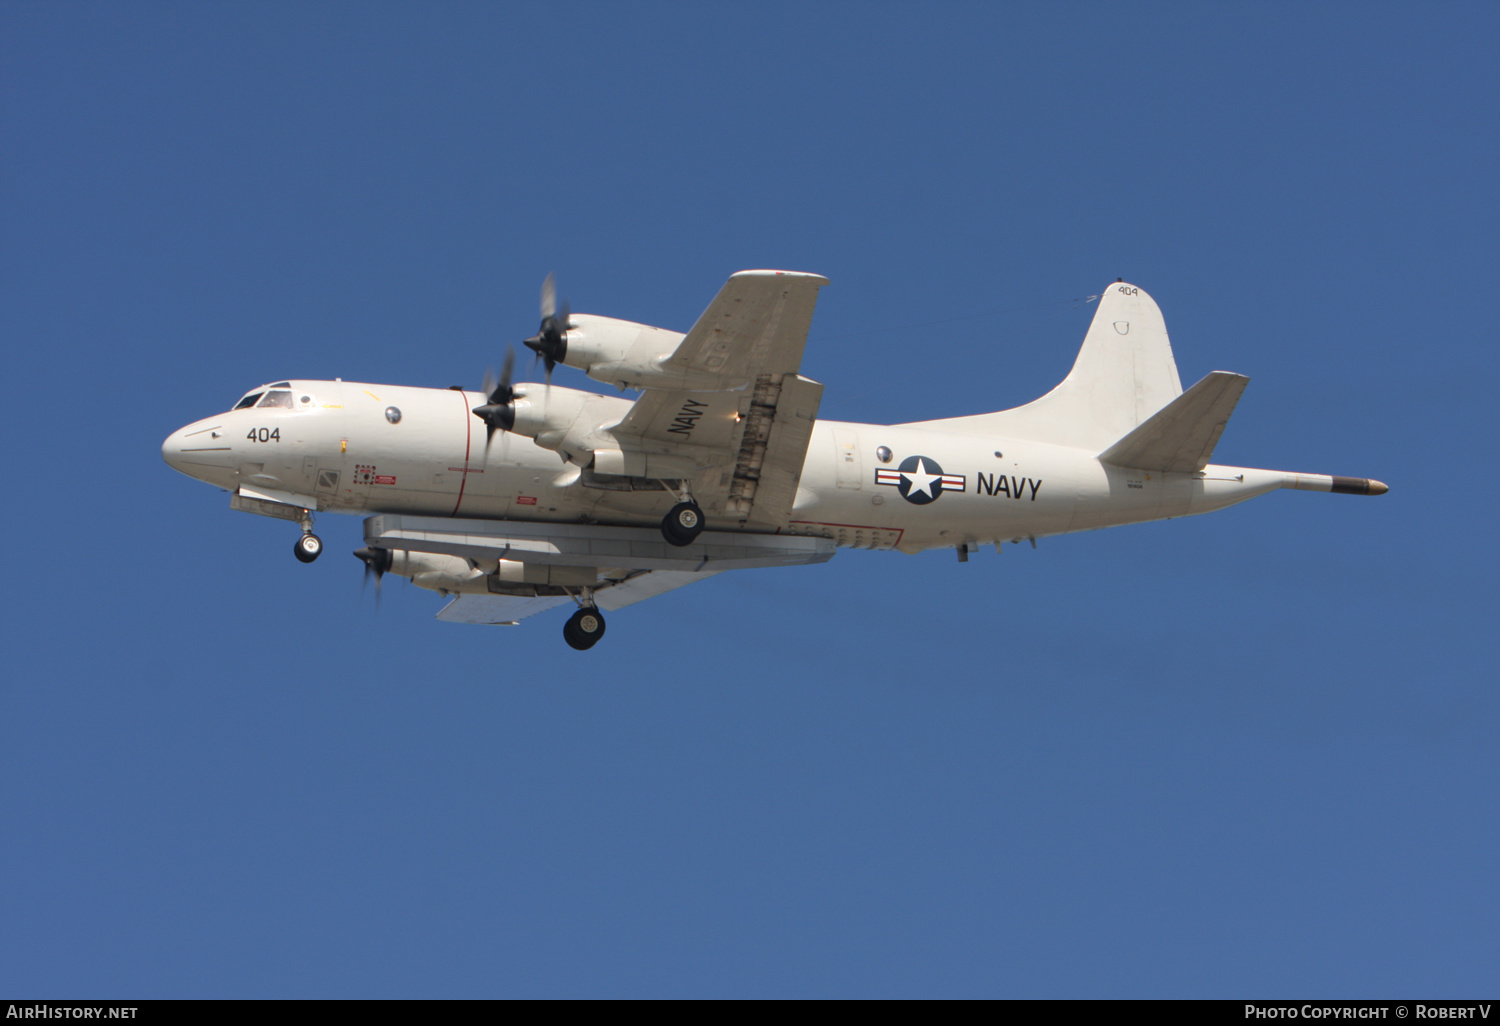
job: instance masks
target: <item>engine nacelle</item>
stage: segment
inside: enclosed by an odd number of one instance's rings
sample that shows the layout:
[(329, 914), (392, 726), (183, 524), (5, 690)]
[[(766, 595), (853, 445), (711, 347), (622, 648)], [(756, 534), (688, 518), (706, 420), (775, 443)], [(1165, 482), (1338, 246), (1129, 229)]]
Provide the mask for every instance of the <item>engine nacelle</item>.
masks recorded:
[(569, 588), (592, 587), (598, 583), (598, 571), (591, 567), (555, 566), (502, 559), (494, 561), (472, 561), (458, 556), (402, 550), (389, 550), (390, 565), (386, 572), (409, 578), (419, 587), (448, 594), (533, 593), (536, 586)]
[(500, 559), (494, 577), (504, 585), (539, 585), (561, 587), (576, 587), (593, 586), (598, 583), (598, 572), (595, 568), (526, 563), (512, 560)]
[(391, 563), (387, 572), (409, 578), (418, 586), (431, 590), (452, 593), (467, 591), (486, 592), (485, 572), (472, 566), (468, 560), (452, 555), (396, 550), (390, 550)]
[(513, 402), (513, 433), (534, 439), (538, 446), (556, 452), (565, 460), (583, 468), (591, 467), (595, 449), (618, 447), (618, 442), (605, 430), (620, 421), (630, 410), (633, 402), (622, 398), (595, 394), (557, 386), (524, 383), (515, 386), (516, 397)]
[(666, 364), (686, 336), (680, 333), (633, 322), (595, 315), (575, 314), (570, 317), (563, 363), (585, 371), (591, 378), (624, 389), (638, 389), (646, 387), (715, 391), (742, 388), (748, 381), (727, 379), (716, 373), (683, 370)]
[(639, 388), (648, 383), (654, 384), (662, 377), (659, 362), (673, 353), (685, 336), (679, 333), (634, 322), (596, 315), (574, 314), (569, 319), (563, 363), (585, 371), (591, 378), (622, 388)]

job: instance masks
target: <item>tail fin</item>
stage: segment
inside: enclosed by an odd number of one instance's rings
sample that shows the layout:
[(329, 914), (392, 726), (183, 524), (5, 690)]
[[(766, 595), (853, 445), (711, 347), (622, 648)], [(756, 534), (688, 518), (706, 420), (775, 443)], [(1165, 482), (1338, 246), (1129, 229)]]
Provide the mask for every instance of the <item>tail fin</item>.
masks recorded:
[(1138, 287), (1122, 282), (1111, 284), (1103, 295), (1072, 370), (1058, 387), (1027, 405), (999, 412), (923, 423), (947, 429), (1028, 439), (1101, 451), (1121, 439), (1183, 392), (1161, 312), (1154, 300)]
[(1192, 473), (1206, 466), (1249, 379), (1245, 376), (1215, 370), (1099, 455), (1100, 460), (1120, 466), (1150, 471)]

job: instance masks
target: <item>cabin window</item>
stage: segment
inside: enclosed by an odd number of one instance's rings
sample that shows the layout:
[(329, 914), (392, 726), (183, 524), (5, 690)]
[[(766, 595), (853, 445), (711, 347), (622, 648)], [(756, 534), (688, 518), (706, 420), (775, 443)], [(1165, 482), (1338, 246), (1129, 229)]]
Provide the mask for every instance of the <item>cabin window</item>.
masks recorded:
[(293, 408), (292, 392), (285, 390), (273, 390), (266, 393), (258, 408)]

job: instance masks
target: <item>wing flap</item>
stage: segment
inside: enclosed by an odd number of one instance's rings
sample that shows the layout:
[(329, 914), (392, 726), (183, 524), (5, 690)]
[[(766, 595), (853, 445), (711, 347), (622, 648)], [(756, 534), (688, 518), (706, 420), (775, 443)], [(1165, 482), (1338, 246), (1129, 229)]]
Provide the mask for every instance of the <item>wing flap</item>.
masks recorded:
[(1192, 473), (1206, 466), (1249, 379), (1245, 376), (1216, 370), (1188, 389), (1099, 455), (1100, 460), (1119, 466), (1150, 471)]
[[(774, 407), (768, 411), (752, 402), (732, 477), (727, 512), (746, 514), (748, 523), (758, 527), (783, 528), (787, 526), (823, 393), (823, 385), (803, 377), (788, 375), (782, 379)], [(769, 421), (764, 428), (757, 420), (757, 413)]]

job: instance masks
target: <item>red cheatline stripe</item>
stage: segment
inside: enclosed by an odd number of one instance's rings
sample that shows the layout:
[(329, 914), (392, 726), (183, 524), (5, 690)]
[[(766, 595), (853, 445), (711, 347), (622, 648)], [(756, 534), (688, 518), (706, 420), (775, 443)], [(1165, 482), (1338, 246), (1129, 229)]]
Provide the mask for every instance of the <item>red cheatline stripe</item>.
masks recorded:
[[(458, 395), (463, 406), (466, 432), (465, 453), (463, 464), (467, 471), (469, 463), (472, 435), (472, 425), (471, 412), (468, 408), (466, 394), (459, 390)], [(465, 491), (468, 473), (461, 473), (460, 489), (452, 516), (457, 516)]]

